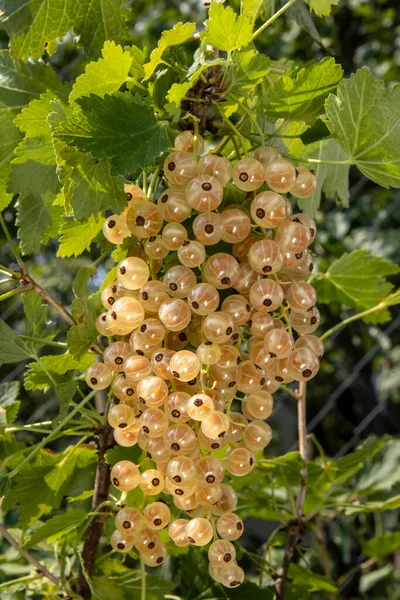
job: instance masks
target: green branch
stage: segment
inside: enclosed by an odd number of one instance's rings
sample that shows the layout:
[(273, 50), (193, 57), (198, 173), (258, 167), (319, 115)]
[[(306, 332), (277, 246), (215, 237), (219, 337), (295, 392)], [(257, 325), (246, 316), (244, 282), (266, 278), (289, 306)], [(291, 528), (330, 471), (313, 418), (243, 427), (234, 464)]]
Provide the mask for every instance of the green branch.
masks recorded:
[(11, 479), (25, 466), (29, 463), (44, 446), (56, 437), (63, 427), (69, 423), (73, 416), (79, 412), (96, 394), (96, 390), (92, 390), (57, 426), (47, 437), (43, 439), (25, 459), (6, 476)]
[(252, 39), (253, 41), (269, 26), (278, 18), (289, 8), (297, 1), (295, 0), (289, 0), (284, 6), (273, 15), (261, 26), (256, 31), (253, 35)]

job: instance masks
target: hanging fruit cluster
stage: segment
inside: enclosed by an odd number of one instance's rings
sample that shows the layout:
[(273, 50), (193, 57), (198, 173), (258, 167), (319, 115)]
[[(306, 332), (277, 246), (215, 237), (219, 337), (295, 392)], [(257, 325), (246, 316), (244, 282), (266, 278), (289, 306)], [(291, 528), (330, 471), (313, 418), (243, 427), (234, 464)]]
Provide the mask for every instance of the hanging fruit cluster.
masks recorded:
[[(316, 235), (316, 223), (305, 214), (292, 214), (291, 203), (282, 193), (305, 199), (316, 190), (316, 177), (307, 169), (294, 166), (271, 147), (259, 147), (252, 158), (240, 159), (233, 167), (226, 157), (209, 153), (197, 159), (203, 148), (203, 139), (186, 130), (175, 139), (175, 151), (164, 160), (164, 177), (169, 187), (160, 192), (157, 203), (149, 202), (143, 190), (134, 184), (125, 185), (129, 205), (122, 214), (109, 216), (104, 227), (105, 238), (118, 245), (132, 235), (130, 255), (118, 264), (116, 280), (100, 293), (106, 311), (98, 317), (97, 326), (100, 335), (114, 339), (105, 350), (102, 363), (96, 363), (86, 372), (86, 382), (94, 389), (112, 388), (113, 399), (108, 416), (117, 443), (123, 446), (139, 445), (154, 462), (154, 468), (142, 471), (130, 461), (121, 461), (112, 468), (111, 481), (116, 488), (127, 493), (138, 486), (148, 497), (166, 493), (174, 514), (184, 513), (186, 517), (171, 521), (171, 510), (166, 502), (148, 503), (144, 511), (125, 506), (116, 516), (116, 530), (111, 539), (114, 550), (126, 553), (135, 546), (147, 566), (162, 564), (167, 552), (157, 533), (169, 525), (169, 537), (178, 546), (209, 544), (210, 575), (229, 588), (241, 584), (245, 575), (236, 562), (233, 542), (243, 534), (243, 522), (234, 512), (238, 497), (229, 482), (232, 477), (246, 475), (255, 467), (256, 453), (268, 446), (273, 433), (266, 421), (273, 411), (273, 394), (282, 383), (311, 380), (317, 373), (324, 346), (314, 334), (319, 322), (315, 290), (306, 281), (313, 267), (309, 247)], [(248, 193), (244, 205), (227, 205), (219, 212), (226, 186), (231, 180), (238, 189)]]

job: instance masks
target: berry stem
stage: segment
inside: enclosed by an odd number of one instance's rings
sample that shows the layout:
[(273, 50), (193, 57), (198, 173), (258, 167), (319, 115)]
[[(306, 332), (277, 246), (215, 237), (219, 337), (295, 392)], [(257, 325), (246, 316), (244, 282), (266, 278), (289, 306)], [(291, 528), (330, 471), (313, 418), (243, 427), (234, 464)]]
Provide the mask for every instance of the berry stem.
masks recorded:
[(273, 15), (261, 26), (257, 29), (253, 35), (252, 39), (253, 41), (269, 26), (282, 14), (296, 2), (296, 0), (289, 0), (286, 4)]
[(0, 302), (5, 300), (18, 294), (26, 292), (32, 290), (32, 286), (29, 284), (27, 285), (28, 286), (15, 288), (5, 293), (0, 296)]
[(6, 476), (11, 479), (24, 467), (32, 460), (41, 449), (45, 447), (47, 443), (48, 443), (56, 437), (57, 433), (59, 433), (67, 423), (69, 423), (72, 418), (76, 414), (92, 399), (96, 392), (96, 390), (92, 390), (79, 404), (75, 406), (73, 410), (63, 419), (47, 437), (43, 439), (25, 459)]
[(141, 600), (146, 600), (146, 575), (145, 566), (142, 555), (140, 555), (141, 575)]
[(10, 248), (16, 259), (20, 267), (23, 267), (24, 264), (18, 247), (13, 241), (3, 217), (3, 216), (0, 212), (0, 223), (8, 242), (9, 242)]
[(36, 558), (27, 551), (23, 549), (17, 541), (8, 531), (6, 527), (2, 524), (0, 524), (0, 533), (18, 553), (22, 555), (34, 568), (42, 574), (59, 588), (60, 583), (59, 579), (50, 573), (45, 566), (40, 563)]

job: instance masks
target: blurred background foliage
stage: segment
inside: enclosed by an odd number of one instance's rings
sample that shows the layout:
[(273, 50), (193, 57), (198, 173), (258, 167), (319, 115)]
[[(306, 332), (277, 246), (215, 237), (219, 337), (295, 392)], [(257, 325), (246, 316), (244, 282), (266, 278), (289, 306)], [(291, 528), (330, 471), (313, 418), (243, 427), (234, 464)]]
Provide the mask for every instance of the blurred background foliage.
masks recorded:
[[(374, 499), (384, 499), (386, 491), (400, 493), (398, 477), (400, 451), (398, 442), (393, 441), (379, 449), (377, 441), (387, 435), (396, 436), (400, 431), (400, 309), (393, 306), (393, 321), (380, 328), (357, 321), (329, 338), (318, 376), (308, 387), (307, 407), (309, 432), (314, 434), (316, 443), (312, 445), (314, 455), (343, 456), (369, 437), (375, 436), (371, 450), (367, 447), (362, 457), (365, 467), (347, 480), (343, 487), (361, 495), (375, 492)], [(400, 9), (398, 0), (342, 0), (329, 17), (318, 19), (295, 5), (257, 40), (257, 47), (273, 59), (287, 58), (297, 63), (331, 55), (342, 65), (346, 75), (365, 65), (389, 85), (400, 81)], [(323, 546), (310, 539), (305, 539), (307, 565), (340, 581), (340, 597), (375, 600), (399, 598), (400, 551), (393, 546), (383, 559), (366, 550), (365, 541), (396, 529), (395, 511), (372, 512), (327, 515), (321, 530)], [(400, 191), (383, 189), (371, 182), (352, 167), (350, 171), (350, 209), (345, 209), (329, 200), (323, 200), (317, 219), (319, 234), (314, 248), (317, 266), (327, 264), (345, 252), (361, 248), (399, 263)], [(156, 44), (162, 31), (171, 27), (179, 20), (201, 22), (207, 12), (200, 0), (131, 0), (126, 3), (126, 17), (133, 35), (133, 43), (151, 50)], [(57, 299), (68, 307), (73, 299), (71, 286), (78, 269), (90, 265), (99, 255), (85, 253), (80, 258), (56, 259), (57, 244), (53, 240), (43, 252), (29, 258), (30, 274), (44, 285)], [(244, 538), (244, 546), (249, 553), (259, 551), (277, 525), (268, 509), (269, 484), (283, 485), (284, 479), (275, 479), (266, 469), (266, 478), (254, 491)], [(297, 430), (296, 406), (293, 399), (277, 392), (277, 408), (271, 424), (276, 433), (273, 443), (267, 448), (267, 456), (280, 456), (296, 448)], [(67, 35), (50, 61), (62, 80), (73, 80), (84, 71), (87, 61), (71, 35)], [(19, 420), (26, 423), (52, 418), (58, 413), (57, 402), (53, 393), (22, 392)], [(212, 598), (203, 594), (202, 574), (206, 569), (197, 553), (195, 558), (182, 557), (179, 566), (181, 585), (176, 592), (184, 598)], [(20, 333), (24, 332), (22, 303), (19, 297), (3, 301), (0, 316)], [(320, 307), (322, 318), (321, 331), (328, 329), (347, 316), (345, 309), (334, 303)], [(22, 380), (25, 364), (1, 366), (1, 381)], [(271, 562), (281, 563), (284, 539), (277, 534)], [(285, 2), (265, 0), (262, 16), (267, 18)], [(106, 274), (107, 264), (103, 264), (89, 284), (92, 290), (96, 290)], [(3, 215), (15, 239), (17, 234), (13, 209), (7, 209)], [(0, 573), (15, 576), (19, 567), (6, 568), (7, 557), (0, 557)], [(6, 241), (1, 239), (0, 262), (11, 267)], [(308, 594), (300, 590), (288, 590), (287, 598), (307, 598)], [(320, 589), (312, 598), (332, 598), (332, 591)], [(251, 572), (256, 570), (250, 556), (244, 556), (244, 563)], [(62, 332), (66, 327), (56, 314), (51, 314)], [(23, 600), (23, 592), (16, 592), (6, 597)], [(7, 47), (7, 37), (3, 31), (0, 46)], [(229, 598), (242, 597), (239, 591), (229, 592)], [(191, 571), (192, 559), (196, 563), (197, 573)], [(239, 0), (229, 3), (235, 8), (239, 8)], [(188, 44), (184, 50), (189, 53), (195, 49)], [(54, 442), (53, 449), (61, 450), (60, 443)], [(175, 569), (173, 563), (164, 569)], [(323, 548), (330, 554), (327, 560)]]

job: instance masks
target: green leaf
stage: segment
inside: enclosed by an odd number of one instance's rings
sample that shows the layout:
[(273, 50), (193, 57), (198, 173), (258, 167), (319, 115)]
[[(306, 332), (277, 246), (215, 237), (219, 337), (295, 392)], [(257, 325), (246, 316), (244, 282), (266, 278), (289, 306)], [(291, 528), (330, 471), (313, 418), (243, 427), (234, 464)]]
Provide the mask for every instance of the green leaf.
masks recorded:
[(400, 546), (400, 532), (388, 532), (381, 536), (376, 537), (362, 544), (362, 549), (364, 553), (368, 556), (380, 558), (392, 553), (396, 551)]
[(62, 375), (72, 370), (79, 370), (83, 372), (95, 361), (95, 355), (89, 352), (85, 354), (77, 361), (68, 351), (58, 355), (50, 355), (41, 357), (41, 362), (45, 368), (47, 370), (57, 374)]
[(87, 298), (74, 300), (71, 307), (73, 315), (78, 324), (70, 328), (67, 335), (67, 341), (70, 352), (77, 361), (85, 354), (90, 346), (95, 343), (98, 333), (96, 327), (96, 320), (98, 315), (102, 310), (102, 306), (99, 300), (99, 293)]
[(17, 362), (21, 362), (29, 358), (33, 357), (28, 347), (20, 338), (4, 321), (0, 321), (0, 359), (4, 364), (8, 364)]
[(343, 68), (335, 62), (333, 58), (325, 58), (318, 62), (311, 63), (299, 70), (290, 72), (279, 77), (271, 88), (269, 95), (264, 101), (267, 114), (274, 117), (295, 120), (312, 121), (323, 112), (324, 102), (330, 92), (335, 90), (343, 75)]
[(338, 87), (336, 95), (330, 95), (326, 103), (327, 125), (332, 135), (350, 156), (350, 161), (355, 164), (363, 174), (383, 187), (400, 187), (400, 160), (399, 156), (400, 148), (400, 84), (393, 87), (386, 87), (383, 81), (375, 78), (365, 66), (347, 79), (342, 81)]
[(20, 386), (20, 381), (13, 381), (11, 382), (4, 382), (0, 383), (0, 406), (5, 406), (13, 404), (17, 400), (19, 392)]
[(195, 23), (184, 23), (178, 22), (171, 30), (163, 31), (157, 46), (153, 51), (150, 57), (150, 61), (144, 65), (145, 80), (150, 78), (159, 64), (163, 62), (162, 59), (163, 54), (169, 47), (179, 45), (185, 42), (192, 37), (196, 27)]
[(322, 590), (333, 593), (338, 593), (338, 589), (329, 578), (318, 574), (296, 564), (292, 563), (290, 565), (288, 574), (289, 578), (293, 579), (296, 585), (297, 586), (310, 592)]
[(34, 291), (23, 293), (23, 300), (25, 316), (26, 330), (26, 335), (32, 337), (44, 340), (42, 344), (30, 341), (27, 345), (33, 345), (34, 349), (46, 344), (44, 343), (48, 340), (52, 340), (55, 334), (54, 330), (54, 326), (49, 323), (48, 318), (48, 306), (43, 303), (41, 297)]
[(117, 42), (129, 40), (130, 35), (124, 24), (121, 10), (124, 0), (80, 0), (79, 3), (63, 0), (3, 0), (0, 21), (4, 23), (11, 40), (10, 44), (12, 54), (19, 59), (27, 61), (30, 56), (37, 59), (43, 55), (44, 49), (51, 55), (57, 50), (57, 38), (61, 38), (72, 28), (80, 37), (80, 41), (89, 56), (95, 56), (99, 54), (105, 40), (112, 39)]
[(11, 160), (13, 159), (15, 149), (21, 140), (22, 136), (14, 124), (14, 114), (9, 110), (2, 110), (0, 105), (0, 129), (2, 133), (2, 138), (0, 146), (0, 210), (4, 210), (12, 200), (13, 196), (8, 190)]
[(168, 91), (167, 98), (169, 102), (175, 104), (175, 106), (179, 107), (182, 101), (188, 92), (196, 83), (200, 77), (201, 73), (213, 66), (225, 64), (226, 61), (223, 59), (218, 59), (213, 61), (207, 62), (199, 66), (199, 68), (193, 72), (187, 81), (182, 83), (174, 83)]
[(264, 3), (264, 0), (241, 0), (241, 15), (246, 16), (255, 21), (258, 15), (258, 14)]
[[(119, 214), (126, 207), (126, 197), (123, 190), (124, 179), (120, 176), (114, 178), (110, 173), (110, 164), (108, 159), (100, 161), (94, 159), (88, 154), (83, 154), (68, 146), (53, 135), (53, 143), (58, 169), (58, 177), (64, 186), (62, 192), (65, 206), (72, 207), (75, 219), (79, 220), (95, 215), (101, 211), (110, 209)], [(67, 123), (67, 118), (73, 114), (71, 109), (58, 102), (52, 102), (53, 112), (48, 116), (48, 121), (54, 131), (62, 124)]]
[(33, 534), (29, 536), (24, 545), (24, 549), (35, 546), (45, 540), (50, 543), (61, 538), (83, 524), (88, 517), (87, 512), (82, 509), (73, 509), (50, 519), (41, 527), (35, 530)]
[(88, 295), (88, 286), (89, 278), (96, 273), (96, 269), (95, 265), (90, 267), (81, 268), (76, 275), (72, 284), (72, 290), (76, 298), (84, 297)]
[(66, 123), (62, 123), (56, 130), (56, 136), (61, 140), (76, 147), (83, 152), (89, 152), (96, 158), (100, 159), (110, 157), (114, 173), (133, 172), (140, 168), (144, 169), (163, 153), (167, 151), (169, 146), (166, 132), (163, 126), (155, 119), (153, 109), (138, 103), (129, 93), (117, 93), (113, 95), (107, 95), (102, 99), (95, 96), (88, 98), (81, 98), (77, 101), (79, 105)]
[(83, 221), (65, 221), (61, 229), (60, 245), (57, 252), (57, 256), (64, 257), (77, 256), (90, 249), (90, 245), (99, 232), (103, 229), (104, 218), (100, 215), (97, 216), (93, 215)]
[(90, 96), (91, 93), (102, 97), (106, 94), (112, 94), (118, 91), (122, 84), (126, 82), (128, 78), (132, 63), (132, 56), (129, 50), (124, 51), (122, 47), (116, 44), (112, 41), (106, 41), (102, 50), (102, 57), (96, 62), (89, 63), (85, 69), (85, 73), (77, 78), (69, 98), (71, 102), (83, 96)]
[(252, 21), (249, 17), (242, 15), (237, 15), (231, 7), (225, 7), (219, 3), (213, 2), (209, 9), (209, 18), (205, 21), (206, 31), (200, 34), (203, 44), (207, 44), (229, 53), (233, 50), (237, 50), (246, 46), (252, 42), (253, 25)]
[(45, 235), (52, 222), (50, 211), (50, 207), (53, 199), (52, 196), (48, 196), (45, 201), (41, 196), (28, 195), (20, 198), (18, 206), (18, 214), (16, 223), (19, 227), (18, 234), (20, 241), (20, 247), (23, 254), (26, 255), (38, 251)]
[[(346, 209), (349, 205), (349, 166), (338, 164), (315, 164), (304, 163), (308, 168), (312, 168), (317, 178), (317, 189), (311, 197), (304, 199), (297, 199), (296, 201), (302, 211), (314, 217), (320, 206), (322, 193), (331, 198), (338, 197)], [(315, 158), (323, 161), (337, 161), (339, 162), (348, 160), (348, 156), (335, 139), (330, 139), (318, 142), (307, 147), (303, 156), (309, 158)]]
[[(319, 301), (323, 303), (338, 302), (346, 306), (354, 308), (359, 312), (376, 306), (389, 295), (393, 285), (385, 280), (385, 276), (394, 275), (400, 272), (400, 267), (380, 257), (368, 254), (365, 250), (361, 249), (343, 255), (331, 264), (327, 272), (323, 274), (317, 274), (317, 278), (314, 282)], [(387, 310), (379, 314), (380, 320), (376, 322), (377, 315), (368, 315), (365, 319), (368, 323), (372, 317), (375, 323), (387, 319)]]
[(36, 98), (47, 89), (56, 89), (60, 86), (60, 82), (56, 74), (49, 65), (45, 65), (42, 61), (37, 62), (31, 61), (26, 64), (20, 64), (16, 65), (12, 59), (8, 50), (2, 49), (0, 52), (0, 94), (1, 112), (8, 106), (13, 112), (17, 112), (29, 104), (30, 101)]
[(309, 5), (311, 10), (317, 15), (321, 17), (330, 15), (333, 6), (337, 6), (341, 0), (305, 0)]
[(122, 460), (130, 460), (136, 464), (141, 456), (142, 452), (141, 448), (137, 445), (130, 447), (115, 446), (107, 451), (105, 457), (106, 462), (112, 467), (118, 462)]

